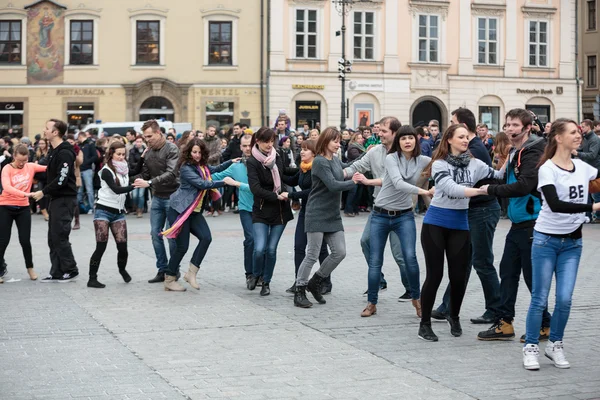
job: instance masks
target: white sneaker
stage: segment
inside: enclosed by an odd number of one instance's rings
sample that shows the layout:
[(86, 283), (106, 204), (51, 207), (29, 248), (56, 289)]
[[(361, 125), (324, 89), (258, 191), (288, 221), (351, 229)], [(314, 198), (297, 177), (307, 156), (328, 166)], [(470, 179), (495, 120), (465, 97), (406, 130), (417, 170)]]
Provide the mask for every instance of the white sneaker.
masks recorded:
[(212, 217), (219, 217), (219, 213), (215, 210), (212, 215)]
[(538, 345), (532, 344), (528, 344), (523, 347), (523, 364), (525, 369), (530, 370), (539, 370), (540, 367), (539, 362), (539, 349)]
[(553, 342), (549, 341), (545, 349), (545, 356), (554, 362), (555, 367), (559, 368), (564, 369), (570, 368), (570, 363), (566, 359), (564, 354), (563, 345), (563, 341), (557, 341)]
[(226, 213), (230, 212), (230, 207), (229, 206), (225, 206), (224, 212)]

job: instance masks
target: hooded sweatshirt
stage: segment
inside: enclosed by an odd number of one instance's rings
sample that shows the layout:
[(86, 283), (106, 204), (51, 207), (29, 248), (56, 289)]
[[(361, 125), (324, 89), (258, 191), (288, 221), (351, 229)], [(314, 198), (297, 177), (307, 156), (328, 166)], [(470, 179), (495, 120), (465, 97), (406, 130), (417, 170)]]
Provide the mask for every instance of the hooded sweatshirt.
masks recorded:
[(44, 194), (52, 198), (69, 197), (73, 197), (77, 196), (77, 190), (75, 174), (75, 162), (76, 156), (73, 146), (65, 141), (49, 151), (47, 171), (46, 170), (47, 184), (42, 190)]

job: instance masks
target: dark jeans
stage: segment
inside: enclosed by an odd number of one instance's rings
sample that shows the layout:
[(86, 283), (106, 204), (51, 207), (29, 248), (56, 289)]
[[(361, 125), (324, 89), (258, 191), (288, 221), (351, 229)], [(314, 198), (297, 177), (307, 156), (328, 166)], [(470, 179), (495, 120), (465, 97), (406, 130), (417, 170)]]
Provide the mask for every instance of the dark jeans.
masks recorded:
[(359, 213), (358, 205), (364, 188), (361, 184), (356, 184), (353, 188), (349, 190), (347, 195), (345, 205), (344, 212), (349, 214), (352, 213)]
[(71, 231), (71, 225), (74, 215), (74, 211), (77, 204), (77, 197), (63, 197), (51, 199), (48, 208), (49, 215), (48, 244), (50, 252), (50, 258), (51, 264), (50, 275), (55, 278), (59, 278), (68, 273), (78, 272), (77, 264), (74, 258), (69, 238)]
[(239, 210), (239, 215), (243, 230), (244, 236), (244, 240), (243, 244), (244, 248), (244, 265), (246, 277), (247, 276), (251, 275), (253, 271), (253, 259), (254, 243), (253, 232), (252, 217), (252, 213), (244, 210)]
[(26, 268), (33, 268), (32, 252), (32, 248), (30, 240), (31, 232), (31, 218), (30, 211), (28, 206), (0, 206), (0, 237), (0, 266), (4, 264), (5, 252), (9, 244), (11, 235), (13, 221), (15, 222), (18, 230), (18, 238), (23, 252)]
[[(500, 215), (500, 205), (495, 201), (493, 204), (487, 207), (478, 207), (470, 209), (468, 214), (471, 237), (472, 265), (478, 275), (482, 285), (485, 301), (486, 315), (494, 317), (498, 314), (501, 302), (500, 295), (500, 284), (497, 271), (494, 266), (493, 242), (495, 231)], [(445, 313), (449, 310), (450, 296), (450, 285), (448, 285), (444, 294), (443, 303), (438, 307), (438, 311)], [(468, 283), (471, 271), (471, 267), (467, 270), (466, 281)]]
[[(193, 234), (199, 241), (190, 261), (190, 263), (199, 268), (205, 256), (212, 241), (211, 232), (206, 221), (201, 212), (192, 212), (188, 218), (183, 224), (179, 233), (175, 240), (176, 245), (174, 253), (171, 256), (165, 274), (171, 276), (176, 276), (181, 262), (186, 253), (189, 248), (190, 240), (190, 234)], [(167, 216), (170, 225), (173, 225), (180, 214), (172, 208), (169, 208)]]
[[(151, 206), (150, 216), (151, 234), (152, 242), (156, 258), (156, 266), (160, 272), (164, 272), (167, 268), (168, 260), (163, 237), (161, 233), (165, 228), (165, 224), (167, 221), (168, 212), (170, 209), (170, 199), (153, 196)], [(174, 254), (176, 245), (175, 240), (168, 238), (169, 252), (171, 256)]]
[(254, 265), (253, 276), (256, 278), (262, 276), (265, 283), (270, 283), (276, 262), (277, 254), (277, 247), (282, 234), (286, 225), (269, 225), (262, 223), (253, 223), (254, 250), (253, 254), (254, 258)]
[[(295, 232), (294, 245), (295, 278), (297, 277), (298, 271), (300, 266), (306, 255), (307, 239), (307, 235), (305, 231), (305, 214), (304, 209), (299, 213)], [(319, 263), (322, 264), (329, 254), (327, 249), (327, 245), (324, 240), (319, 254)]]
[[(508, 322), (512, 322), (515, 315), (515, 308), (521, 271), (526, 284), (530, 292), (532, 291), (532, 261), (531, 256), (533, 237), (533, 227), (527, 228), (511, 228), (506, 237), (504, 251), (500, 266), (500, 274), (501, 282), (500, 286), (501, 298), (501, 303), (499, 317)], [(551, 316), (548, 311), (547, 302), (543, 312), (542, 323), (542, 327), (550, 327)]]

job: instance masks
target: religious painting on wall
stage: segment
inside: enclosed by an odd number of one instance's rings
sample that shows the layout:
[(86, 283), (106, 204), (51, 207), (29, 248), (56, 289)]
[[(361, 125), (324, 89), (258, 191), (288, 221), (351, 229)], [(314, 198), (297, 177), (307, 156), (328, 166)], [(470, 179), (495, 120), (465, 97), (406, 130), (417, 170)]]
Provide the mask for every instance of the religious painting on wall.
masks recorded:
[(28, 10), (27, 41), (27, 70), (28, 84), (63, 84), (64, 49), (65, 32), (64, 19), (64, 8), (50, 1), (42, 1), (31, 6)]
[(355, 115), (356, 127), (363, 126), (368, 126), (373, 123), (374, 108), (373, 104), (355, 104)]

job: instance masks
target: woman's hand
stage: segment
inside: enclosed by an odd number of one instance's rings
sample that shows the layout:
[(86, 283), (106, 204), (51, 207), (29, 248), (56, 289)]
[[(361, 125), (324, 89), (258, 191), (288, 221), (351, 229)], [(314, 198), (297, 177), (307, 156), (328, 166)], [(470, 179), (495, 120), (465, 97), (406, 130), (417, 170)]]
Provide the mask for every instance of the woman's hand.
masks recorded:
[(282, 192), (282, 193), (278, 195), (278, 200), (283, 201), (287, 201), (288, 199), (288, 192)]
[(418, 195), (423, 196), (429, 197), (433, 197), (433, 194), (428, 190), (426, 190), (419, 188)]
[(239, 158), (235, 158), (231, 160), (233, 163), (239, 163), (241, 161), (241, 157), (237, 157)]
[(223, 180), (226, 185), (239, 187), (240, 185), (241, 184), (230, 177), (225, 177)]
[(593, 211), (600, 211), (600, 202), (598, 203), (594, 203), (593, 206)]

